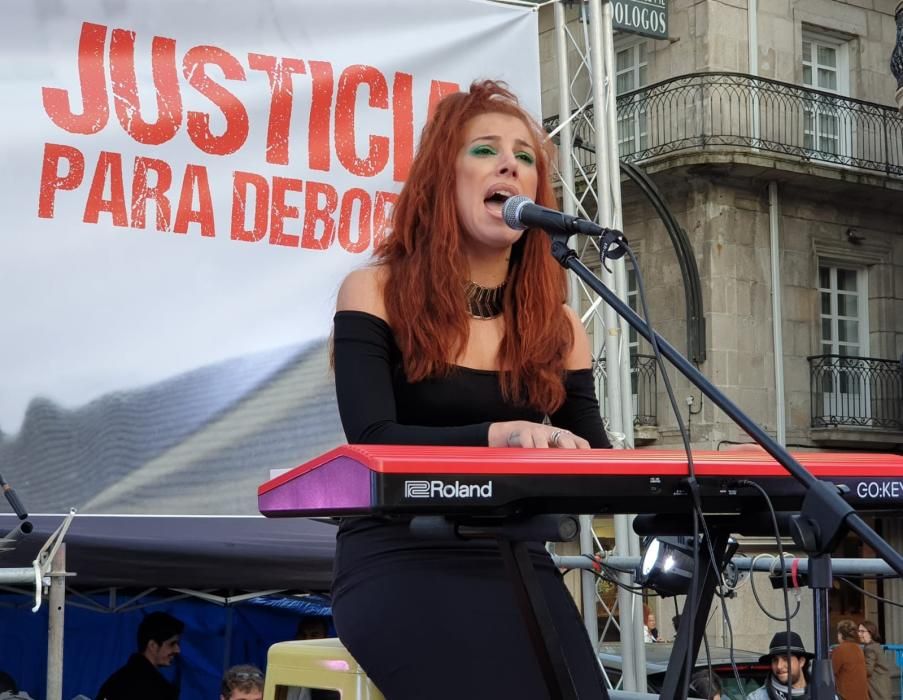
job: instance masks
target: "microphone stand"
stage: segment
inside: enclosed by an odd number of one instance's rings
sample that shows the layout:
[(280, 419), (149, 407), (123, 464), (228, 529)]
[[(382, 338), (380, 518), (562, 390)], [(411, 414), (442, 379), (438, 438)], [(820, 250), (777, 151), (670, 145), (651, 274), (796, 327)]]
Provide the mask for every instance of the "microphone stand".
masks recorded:
[[(828, 654), (829, 639), (828, 622), (828, 594), (831, 576), (830, 555), (846, 530), (854, 532), (886, 562), (898, 575), (903, 576), (903, 557), (898, 553), (868, 525), (843, 498), (840, 489), (831, 483), (817, 479), (772, 438), (671, 345), (648, 326), (646, 322), (604, 285), (602, 281), (580, 261), (577, 253), (566, 244), (571, 233), (565, 231), (550, 234), (552, 255), (561, 266), (573, 272), (648, 341), (655, 339), (662, 353), (679, 371), (780, 464), (807, 490), (800, 513), (791, 517), (791, 532), (796, 543), (808, 552), (817, 572), (814, 577), (815, 645), (816, 657), (812, 669), (812, 700), (834, 700), (833, 674)], [(620, 232), (599, 228), (603, 266), (610, 247), (626, 246), (626, 241)], [(683, 669), (672, 672), (672, 662), (684, 660), (671, 659), (663, 690), (676, 689), (675, 679), (680, 679)], [(687, 650), (696, 657), (703, 632), (702, 625), (695, 625), (694, 638)]]

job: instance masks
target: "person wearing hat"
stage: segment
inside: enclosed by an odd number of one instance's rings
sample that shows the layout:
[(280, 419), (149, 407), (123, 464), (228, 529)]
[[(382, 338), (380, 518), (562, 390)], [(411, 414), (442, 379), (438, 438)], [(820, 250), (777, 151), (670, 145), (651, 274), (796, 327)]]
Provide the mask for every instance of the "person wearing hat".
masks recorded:
[[(815, 655), (806, 651), (798, 633), (782, 631), (775, 634), (771, 641), (768, 653), (759, 658), (759, 663), (770, 664), (771, 668), (763, 686), (747, 696), (747, 700), (809, 700), (808, 677), (808, 663)], [(790, 665), (788, 670), (788, 652), (790, 657)]]

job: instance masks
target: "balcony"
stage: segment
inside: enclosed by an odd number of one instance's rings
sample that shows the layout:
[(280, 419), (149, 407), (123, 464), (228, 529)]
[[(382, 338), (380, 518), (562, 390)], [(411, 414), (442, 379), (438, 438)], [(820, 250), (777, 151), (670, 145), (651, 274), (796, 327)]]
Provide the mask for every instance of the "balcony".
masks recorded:
[[(630, 361), (631, 390), (633, 402), (634, 425), (640, 427), (657, 425), (657, 368), (655, 357), (651, 355), (631, 354)], [(603, 356), (594, 361), (594, 375), (597, 381), (597, 389), (605, 417), (610, 415), (605, 384), (607, 376), (606, 369), (606, 360)]]
[[(798, 158), (802, 161), (850, 167), (887, 175), (903, 176), (903, 114), (892, 107), (867, 102), (782, 82), (736, 73), (701, 73), (676, 77), (617, 97), (617, 121), (620, 159), (631, 162), (644, 161), (654, 157), (694, 150), (741, 148)], [(574, 121), (576, 159), (587, 173), (595, 169), (594, 136), (590, 110)], [(554, 117), (544, 123), (549, 130), (557, 126), (558, 118)]]
[(808, 357), (810, 372), (811, 427), (825, 439), (832, 439), (824, 429), (829, 429), (835, 436), (844, 437), (842, 433), (880, 430), (892, 433), (903, 433), (903, 358), (899, 361), (831, 354)]

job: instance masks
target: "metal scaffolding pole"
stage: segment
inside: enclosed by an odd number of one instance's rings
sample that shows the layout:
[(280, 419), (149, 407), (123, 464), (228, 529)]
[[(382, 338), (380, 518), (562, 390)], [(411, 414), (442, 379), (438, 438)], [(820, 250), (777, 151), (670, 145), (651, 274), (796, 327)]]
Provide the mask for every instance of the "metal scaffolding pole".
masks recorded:
[[(553, 2), (556, 53), (558, 58), (559, 124), (553, 135), (559, 139), (559, 171), (564, 213), (586, 217), (595, 216), (601, 225), (619, 227), (621, 222), (620, 178), (616, 131), (617, 124), (613, 77), (614, 73), (611, 4), (602, 5), (600, 0), (590, 0), (575, 5), (563, 2)], [(573, 275), (569, 286), (570, 302), (592, 329), (593, 352), (597, 380), (603, 378), (599, 390), (609, 430), (617, 447), (633, 447), (633, 402), (631, 389), (627, 325), (615, 312), (589, 292), (583, 298), (580, 283)], [(635, 651), (627, 661), (629, 668), (625, 669), (624, 687), (645, 690), (645, 647), (643, 643), (641, 604), (635, 604), (634, 596), (622, 594), (619, 601), (621, 640)], [(592, 638), (598, 639), (598, 625), (595, 607), (587, 604), (592, 600), (599, 600), (594, 580), (583, 576), (581, 583), (585, 625)], [(616, 516), (616, 544), (624, 556), (638, 552), (639, 541), (631, 531), (628, 516)], [(627, 297), (626, 273), (622, 260), (612, 274), (602, 271), (606, 283), (622, 300)], [(594, 268), (598, 266), (598, 240), (583, 238), (572, 243)], [(581, 520), (583, 551), (593, 551), (595, 543), (591, 517)], [(587, 163), (588, 152), (594, 152), (594, 162)], [(577, 14), (568, 11), (576, 6)]]
[[(883, 576), (890, 577), (895, 575), (894, 569), (880, 558), (831, 558), (832, 572), (836, 575), (871, 577)], [(756, 557), (742, 556), (735, 556), (729, 561), (739, 572), (766, 572), (770, 574), (777, 574), (780, 568), (777, 555), (760, 555)], [(571, 569), (593, 568), (597, 564), (585, 556), (574, 556), (552, 557), (556, 567)], [(635, 570), (641, 564), (641, 557), (635, 556), (621, 557), (614, 555), (603, 557), (602, 564), (613, 569), (624, 569)], [(785, 567), (788, 571), (795, 559), (797, 574), (806, 575), (809, 571), (809, 557), (785, 555)]]
[[(559, 114), (565, 116), (570, 114), (570, 100), (566, 87), (569, 83), (568, 49), (566, 33), (566, 16), (564, 6), (557, 2), (554, 6), (556, 49), (558, 60), (559, 100)], [(595, 653), (598, 649), (598, 625), (596, 607), (596, 580), (592, 571), (583, 570), (580, 576), (582, 609), (584, 624)], [(575, 192), (574, 166), (570, 153), (566, 147), (559, 150), (559, 176), (565, 192)], [(593, 526), (593, 515), (579, 515), (580, 533), (579, 547), (585, 551), (592, 551), (594, 547)], [(569, 275), (569, 302), (578, 314), (580, 289), (576, 276)], [(563, 118), (560, 133), (560, 143), (569, 145), (573, 143), (573, 132), (570, 120)], [(576, 203), (573, 198), (563, 196), (563, 209), (567, 214), (575, 215), (577, 210)]]
[[(589, 0), (590, 47), (597, 178), (598, 221), (603, 227), (620, 228), (622, 219), (617, 137), (617, 119), (614, 80), (614, 53), (611, 3), (599, 0)], [(624, 435), (623, 447), (633, 447), (633, 422), (627, 346), (626, 323), (606, 304), (603, 314), (605, 330), (606, 384), (611, 431)], [(633, 649), (633, 654), (624, 654), (623, 685), (625, 690), (646, 691), (644, 639), (642, 633), (642, 616), (636, 614), (638, 608), (630, 591), (620, 586), (618, 596), (622, 648)], [(623, 556), (639, 549), (638, 541), (631, 547), (632, 532), (628, 515), (615, 515), (616, 551)], [(622, 299), (626, 298), (626, 276), (623, 260), (617, 260), (611, 274), (603, 267), (601, 271), (602, 281)], [(630, 576), (620, 575), (627, 582)]]
[(46, 696), (47, 700), (62, 700), (63, 656), (64, 626), (65, 598), (65, 544), (60, 544), (52, 559), (51, 570), (48, 574), (50, 580), (48, 622), (47, 691)]

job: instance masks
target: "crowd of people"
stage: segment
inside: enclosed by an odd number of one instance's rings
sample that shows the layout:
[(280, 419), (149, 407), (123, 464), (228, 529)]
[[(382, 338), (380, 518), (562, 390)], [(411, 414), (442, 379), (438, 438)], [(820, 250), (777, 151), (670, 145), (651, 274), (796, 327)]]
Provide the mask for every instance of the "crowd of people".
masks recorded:
[[(867, 620), (857, 625), (853, 620), (840, 620), (836, 630), (837, 645), (831, 650), (831, 665), (833, 670), (836, 694), (839, 700), (891, 700), (891, 661), (881, 645), (876, 624)], [(809, 700), (811, 664), (814, 654), (806, 650), (799, 635), (794, 632), (779, 632), (772, 638), (768, 653), (761, 657), (760, 662), (770, 665), (770, 670), (763, 686), (747, 696), (747, 700)], [(712, 694), (698, 696), (709, 700), (720, 700), (720, 690), (711, 689)]]
[[(165, 612), (152, 612), (144, 617), (137, 630), (137, 648), (122, 667), (117, 670), (103, 683), (94, 700), (179, 700), (179, 688), (168, 681), (159, 669), (170, 666), (181, 651), (180, 644), (184, 626), (182, 621)], [(264, 673), (254, 665), (242, 664), (229, 668), (223, 676), (221, 687), (220, 700), (262, 700), (264, 685)]]
[(853, 620), (841, 620), (837, 626), (837, 646), (832, 653), (832, 664), (837, 692), (843, 700), (891, 700), (891, 664), (881, 645), (881, 641), (876, 624), (867, 620), (857, 625)]
[[(841, 620), (837, 626), (837, 645), (831, 650), (831, 663), (834, 675), (836, 697), (840, 700), (892, 700), (890, 656), (883, 649), (876, 625), (867, 619), (858, 625), (850, 620)], [(768, 665), (769, 671), (762, 685), (746, 696), (746, 700), (809, 700), (811, 685), (811, 661), (816, 657), (806, 649), (798, 633), (779, 632), (773, 636), (767, 653), (760, 657), (760, 663)], [(709, 670), (702, 670), (692, 676), (688, 687), (691, 697), (707, 700), (723, 700), (723, 686), (720, 678)]]
[[(179, 700), (179, 690), (160, 673), (160, 669), (170, 665), (179, 653), (184, 623), (167, 613), (155, 612), (147, 615), (139, 626), (136, 650), (119, 669), (112, 673), (96, 695), (95, 700)], [(837, 626), (837, 644), (830, 652), (838, 700), (892, 700), (891, 685), (892, 661), (883, 648), (877, 627), (873, 622), (866, 620), (858, 624), (850, 620), (841, 620)], [(806, 700), (810, 697), (812, 652), (807, 651), (798, 633), (779, 632), (773, 636), (767, 652), (758, 660), (770, 668), (762, 686), (747, 695), (745, 700)], [(263, 700), (265, 673), (254, 665), (242, 664), (229, 668), (221, 679), (220, 700)], [(728, 700), (722, 681), (710, 668), (692, 674), (688, 689), (691, 697), (707, 700)], [(325, 618), (307, 617), (298, 622), (295, 639), (304, 640), (324, 638), (329, 634), (329, 626)], [(18, 688), (12, 676), (0, 670), (0, 700), (32, 700), (30, 695)], [(338, 694), (301, 688), (291, 688), (288, 697), (292, 700), (331, 700)], [(654, 624), (654, 614), (647, 612), (646, 624)]]
[[(853, 620), (843, 620), (838, 623), (836, 631), (837, 645), (831, 650), (831, 661), (838, 700), (892, 700), (891, 681), (892, 668), (890, 656), (883, 649), (877, 627), (873, 622), (866, 620), (857, 625)], [(759, 659), (760, 663), (768, 665), (770, 669), (763, 685), (746, 696), (746, 700), (809, 700), (811, 664), (814, 655), (806, 650), (799, 635), (794, 633), (779, 632), (772, 638), (768, 652)], [(722, 700), (724, 690), (720, 678), (708, 669), (693, 674), (688, 687), (691, 696), (711, 700)], [(644, 605), (644, 634), (646, 643), (660, 641), (655, 624), (655, 614)], [(680, 619), (675, 616), (675, 629)]]
[[(178, 685), (169, 681), (161, 671), (172, 665), (180, 653), (184, 622), (166, 612), (153, 612), (146, 615), (138, 625), (135, 651), (104, 681), (92, 700), (179, 700), (180, 694)], [(263, 700), (265, 674), (259, 667), (249, 664), (238, 664), (227, 669), (221, 680), (219, 700)], [(329, 636), (329, 624), (327, 618), (308, 616), (300, 619), (297, 625), (294, 640), (322, 639)], [(33, 700), (32, 696), (20, 688), (11, 674), (0, 670), (0, 700)], [(334, 700), (338, 695), (329, 691), (312, 693), (307, 688), (293, 688), (288, 700)], [(73, 700), (91, 700), (82, 693)]]

